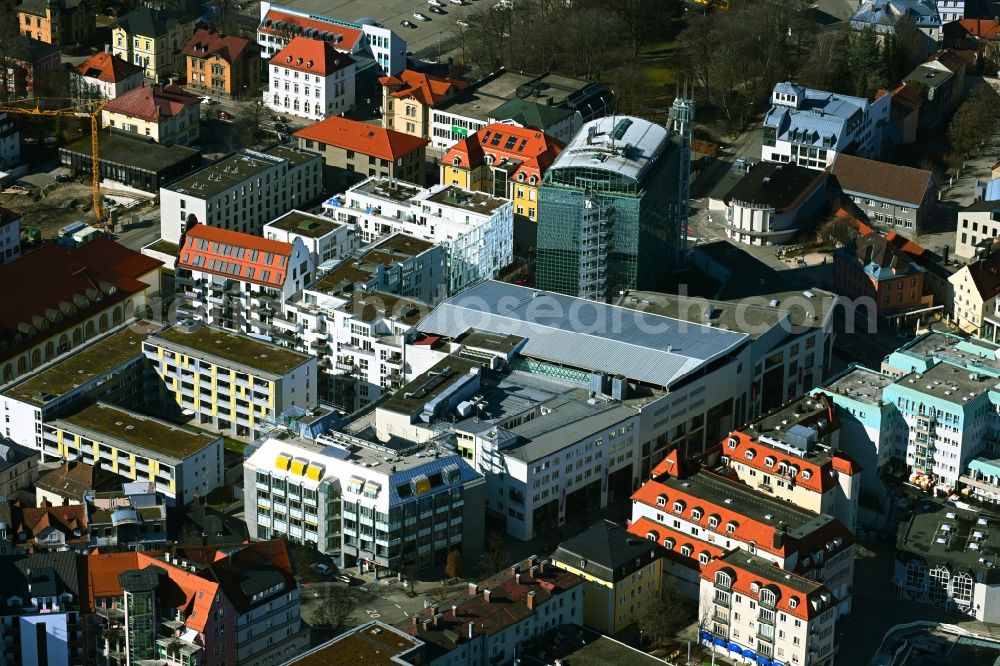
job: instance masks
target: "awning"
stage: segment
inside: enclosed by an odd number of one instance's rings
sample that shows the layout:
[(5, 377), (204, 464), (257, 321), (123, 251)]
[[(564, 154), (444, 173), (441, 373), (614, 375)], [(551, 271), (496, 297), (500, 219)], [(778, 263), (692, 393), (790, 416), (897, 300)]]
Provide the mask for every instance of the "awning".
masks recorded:
[(714, 645), (721, 646), (727, 646), (728, 642), (723, 638), (719, 637), (714, 637), (713, 640)]
[(772, 662), (768, 657), (757, 655), (757, 663), (761, 666), (772, 666)]
[(347, 487), (348, 492), (356, 494), (360, 494), (365, 481), (364, 479), (357, 477), (351, 477), (348, 482)]
[(282, 453), (277, 456), (275, 464), (276, 468), (286, 471), (289, 469), (291, 459), (290, 455)]
[(705, 630), (701, 630), (699, 633), (699, 640), (706, 641), (711, 641), (713, 637), (711, 633)]
[(744, 657), (748, 657), (752, 659), (756, 659), (756, 655), (754, 651), (750, 649), (744, 649), (743, 651), (743, 655)]
[(743, 649), (740, 645), (735, 642), (730, 642), (729, 645), (729, 650), (735, 652), (742, 654)]

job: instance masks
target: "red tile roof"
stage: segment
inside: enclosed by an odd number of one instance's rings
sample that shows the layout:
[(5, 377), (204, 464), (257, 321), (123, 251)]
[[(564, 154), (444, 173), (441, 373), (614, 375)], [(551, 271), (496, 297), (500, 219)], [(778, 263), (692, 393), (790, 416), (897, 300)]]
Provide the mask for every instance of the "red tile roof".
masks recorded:
[[(361, 30), (329, 22), (300, 16), (271, 8), (267, 13), (258, 27), (258, 32), (270, 35), (287, 38), (300, 34), (305, 30), (311, 28), (316, 30), (320, 33), (327, 32), (343, 37), (339, 42), (331, 41), (342, 52), (352, 52), (363, 34)], [(281, 23), (285, 25), (275, 25)]]
[(331, 116), (323, 120), (295, 132), (295, 136), (386, 160), (394, 161), (427, 145), (430, 141), (382, 127), (337, 116)]
[[(256, 48), (256, 43), (244, 38), (232, 35), (226, 35), (203, 29), (199, 29), (184, 46), (183, 51), (184, 55), (200, 59), (204, 59), (211, 55), (216, 55), (228, 63), (232, 63), (240, 58), (246, 49), (252, 45)], [(252, 57), (258, 57), (256, 53), (252, 53)]]
[(923, 103), (923, 98), (920, 93), (915, 87), (908, 83), (905, 83), (890, 91), (882, 89), (877, 91), (876, 100), (891, 92), (893, 96), (891, 102), (895, 106), (900, 110), (904, 110), (909, 113), (920, 108)]
[(162, 262), (125, 247), (108, 238), (98, 238), (72, 250), (56, 244), (48, 244), (16, 260), (0, 266), (0, 284), (9, 286), (4, 290), (3, 305), (0, 309), (0, 339), (8, 342), (7, 350), (0, 352), (0, 361), (10, 358), (39, 343), (68, 329), (150, 287), (138, 279), (162, 266)]
[(493, 123), (452, 146), (442, 159), (442, 164), (448, 166), (456, 166), (467, 169), (481, 167), (488, 155), (492, 157), (494, 166), (500, 165), (505, 159), (516, 165), (510, 173), (509, 178), (519, 180), (522, 173), (525, 180), (533, 176), (540, 182), (542, 176), (563, 148), (562, 144), (539, 130), (500, 123)]
[(109, 553), (104, 555), (95, 550), (86, 557), (86, 592), (85, 600), (89, 605), (89, 609), (94, 609), (96, 599), (111, 597), (121, 597), (123, 593), (119, 578), (122, 573), (132, 570), (142, 570), (153, 565), (167, 573), (169, 582), (163, 580), (158, 588), (158, 596), (161, 603), (183, 610), (185, 614), (185, 625), (202, 633), (210, 616), (215, 597), (219, 590), (219, 584), (199, 575), (168, 563), (158, 557), (160, 551)]
[(393, 98), (402, 99), (412, 97), (424, 105), (433, 106), (440, 103), (458, 92), (467, 88), (469, 84), (461, 79), (434, 76), (413, 70), (406, 69), (396, 75), (380, 77), (379, 82), (382, 86), (398, 88), (390, 93)]
[[(22, 507), (16, 502), (10, 508), (12, 527), (13, 533), (25, 535), (25, 543), (30, 542), (50, 528), (63, 533), (66, 544), (85, 543), (88, 539), (86, 505), (80, 504), (55, 507), (44, 499), (37, 507)], [(19, 536), (14, 543), (20, 542)], [(79, 535), (75, 534), (77, 530), (81, 531)]]
[(965, 37), (976, 37), (991, 40), (1000, 40), (1000, 21), (993, 19), (966, 18), (949, 24), (945, 28), (950, 33), (953, 31)]
[[(631, 534), (647, 539), (652, 534), (655, 542), (662, 546), (670, 553), (673, 560), (679, 562), (692, 569), (700, 569), (699, 555), (706, 553), (710, 560), (724, 556), (728, 551), (720, 546), (679, 531), (664, 524), (659, 524), (645, 517), (641, 517), (637, 521), (629, 523), (628, 530)], [(691, 546), (691, 555), (685, 556), (682, 551), (685, 546)]]
[(184, 241), (178, 256), (177, 267), (195, 271), (230, 277), (255, 284), (279, 288), (284, 285), (289, 269), (288, 263), (293, 250), (292, 244), (198, 223), (184, 234)]
[(182, 113), (187, 108), (201, 104), (200, 98), (187, 92), (179, 86), (173, 85), (157, 85), (143, 86), (124, 93), (106, 104), (103, 110), (113, 113), (117, 113), (154, 122), (173, 117)]
[(111, 83), (117, 83), (131, 76), (142, 73), (142, 68), (123, 59), (114, 56), (108, 53), (102, 52), (94, 55), (80, 64), (72, 68), (73, 72), (84, 77)]
[(328, 42), (302, 37), (296, 37), (289, 42), (287, 46), (270, 59), (270, 64), (326, 77), (355, 63), (350, 56), (338, 51)]
[[(776, 609), (798, 618), (810, 619), (829, 609), (830, 605), (813, 605), (814, 600), (818, 602), (821, 595), (826, 594), (832, 600), (833, 596), (826, 587), (819, 583), (786, 572), (776, 566), (762, 566), (761, 558), (755, 558), (740, 552), (734, 552), (725, 558), (712, 561), (702, 569), (701, 578), (714, 583), (716, 575), (719, 571), (724, 571), (730, 575), (732, 591), (754, 599), (759, 595), (752, 592), (752, 584), (756, 583), (762, 588), (766, 586), (774, 590), (777, 597)], [(745, 562), (748, 558), (758, 563), (751, 569), (746, 566), (741, 566), (741, 559)], [(790, 585), (791, 580), (800, 589), (793, 589)], [(793, 597), (797, 602), (793, 608), (790, 602)], [(805, 588), (809, 592), (801, 592)]]
[(933, 54), (928, 58), (928, 62), (935, 61), (939, 62), (953, 73), (965, 68), (968, 64), (964, 58), (956, 52), (950, 49), (944, 49)]
[[(733, 460), (768, 474), (778, 475), (779, 467), (783, 462), (798, 469), (794, 485), (818, 493), (824, 493), (839, 486), (833, 471), (840, 471), (834, 466), (833, 457), (820, 465), (810, 459), (790, 455), (782, 449), (770, 446), (763, 442), (741, 432), (732, 432), (723, 444), (722, 453)], [(839, 454), (840, 462), (838, 466), (845, 470), (853, 469), (857, 466), (844, 454)], [(746, 453), (751, 450), (755, 453), (749, 460)]]

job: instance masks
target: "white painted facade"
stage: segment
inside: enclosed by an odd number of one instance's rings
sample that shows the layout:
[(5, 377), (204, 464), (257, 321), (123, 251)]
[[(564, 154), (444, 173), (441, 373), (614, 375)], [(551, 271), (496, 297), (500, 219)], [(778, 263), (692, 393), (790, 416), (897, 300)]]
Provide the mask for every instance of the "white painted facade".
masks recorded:
[(12, 261), (21, 256), (20, 232), (21, 228), (20, 224), (21, 220), (20, 214), (8, 217), (7, 213), (12, 211), (0, 211), (0, 264)]
[(6, 113), (0, 113), (0, 167), (5, 169), (17, 166), (20, 162), (20, 138), (19, 131), (16, 129), (12, 120)]
[(961, 20), (965, 18), (965, 0), (937, 0), (936, 5), (940, 19), (942, 25), (948, 23)]
[(297, 207), (303, 206), (319, 197), (322, 191), (322, 156), (278, 146), (265, 153), (248, 150), (237, 152), (169, 186), (160, 188), (161, 238), (177, 244), (188, 219), (192, 214), (199, 223), (259, 235), (267, 223)]
[[(357, 240), (350, 225), (338, 223), (327, 217), (294, 210), (263, 226), (263, 236), (268, 239), (289, 243), (294, 243), (297, 239), (305, 246), (311, 258), (313, 266), (318, 268), (324, 262), (344, 259), (357, 248)], [(300, 224), (305, 224), (307, 229), (288, 228), (284, 221), (294, 218)], [(320, 234), (310, 232), (309, 227), (314, 224), (326, 229)]]
[(268, 89), (263, 92), (264, 105), (278, 114), (288, 114), (309, 120), (318, 121), (332, 115), (344, 115), (355, 107), (355, 64), (342, 57), (346, 64), (325, 75), (318, 74), (311, 70), (311, 62), (288, 55), (282, 63), (277, 56), (269, 66)]
[(349, 189), (343, 196), (344, 202), (334, 205), (329, 202), (323, 204), (329, 214), (338, 220), (354, 224), (361, 241), (367, 243), (392, 233), (399, 232), (445, 246), (446, 254), (447, 294), (455, 294), (476, 283), (495, 278), (500, 270), (513, 262), (513, 204), (509, 201), (447, 185), (438, 185), (428, 189), (405, 183), (394, 183), (409, 189), (413, 196), (402, 200), (384, 195), (387, 181), (372, 177)]

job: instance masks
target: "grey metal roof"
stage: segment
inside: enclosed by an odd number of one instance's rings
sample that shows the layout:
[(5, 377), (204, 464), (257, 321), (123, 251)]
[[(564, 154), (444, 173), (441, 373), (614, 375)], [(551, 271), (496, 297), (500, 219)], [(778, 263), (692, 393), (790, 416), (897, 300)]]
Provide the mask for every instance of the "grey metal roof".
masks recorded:
[(553, 555), (553, 560), (580, 569), (605, 581), (618, 581), (662, 554), (662, 549), (653, 541), (639, 537), (630, 533), (623, 527), (609, 520), (600, 520), (593, 524), (583, 532), (560, 543)]
[(586, 123), (557, 157), (549, 171), (567, 168), (586, 168), (613, 172), (640, 182), (644, 173), (664, 149), (668, 142), (668, 133), (664, 127), (640, 118), (627, 116), (607, 116)]
[(558, 398), (543, 405), (552, 411), (513, 428), (512, 432), (518, 436), (518, 444), (504, 450), (504, 454), (516, 459), (530, 462), (544, 458), (569, 446), (613, 428), (618, 424), (638, 414), (635, 409), (619, 404), (592, 405), (580, 401)]
[(597, 371), (659, 386), (667, 386), (748, 342), (749, 334), (724, 330), (636, 310), (489, 280), (473, 287), (443, 302), (416, 326), (420, 332), (455, 338), (471, 329), (526, 338), (526, 343), (520, 353), (524, 356), (589, 371)]

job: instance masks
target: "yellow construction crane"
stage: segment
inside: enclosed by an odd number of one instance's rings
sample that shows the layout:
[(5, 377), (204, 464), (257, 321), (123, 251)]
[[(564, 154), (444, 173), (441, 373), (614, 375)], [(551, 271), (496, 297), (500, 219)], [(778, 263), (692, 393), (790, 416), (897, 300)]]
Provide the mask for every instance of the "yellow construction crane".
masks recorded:
[[(36, 98), (25, 102), (34, 103), (34, 107), (0, 106), (0, 113), (4, 113), (37, 116), (50, 116), (82, 118), (89, 118), (91, 127), (92, 151), (92, 184), (93, 210), (96, 220), (96, 226), (108, 231), (110, 227), (110, 220), (106, 218), (103, 205), (103, 200), (100, 188), (100, 181), (99, 136), (101, 112), (107, 101), (100, 101), (83, 103), (79, 105), (61, 108), (47, 109), (40, 107), (45, 100)], [(62, 103), (66, 100), (57, 100)]]

